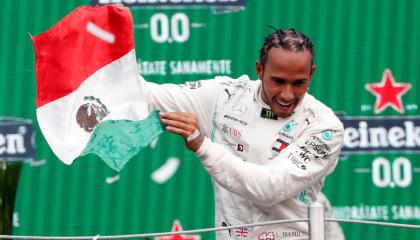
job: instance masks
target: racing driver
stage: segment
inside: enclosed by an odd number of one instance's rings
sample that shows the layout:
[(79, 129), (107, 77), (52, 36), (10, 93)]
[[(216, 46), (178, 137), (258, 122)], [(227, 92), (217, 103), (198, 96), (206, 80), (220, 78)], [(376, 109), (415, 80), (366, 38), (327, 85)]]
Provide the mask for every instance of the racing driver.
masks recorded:
[[(150, 110), (158, 109), (162, 110), (161, 117), (168, 131), (180, 135), (185, 139), (186, 147), (197, 155), (213, 180), (214, 186), (216, 214), (216, 226), (226, 226), (276, 220), (307, 218), (307, 206), (314, 201), (321, 201), (329, 207), (328, 202), (321, 192), (325, 179), (334, 169), (337, 163), (343, 140), (343, 126), (332, 110), (307, 92), (315, 69), (313, 45), (305, 35), (292, 29), (277, 29), (267, 36), (260, 52), (260, 57), (256, 64), (257, 80), (250, 80), (246, 75), (235, 79), (224, 77), (181, 84), (164, 84), (160, 85), (140, 80)], [(308, 239), (308, 222), (295, 223), (245, 228), (238, 230), (216, 232), (217, 240), (233, 239), (285, 239), (289, 240)], [(327, 239), (345, 239), (337, 223), (327, 223), (326, 228)]]

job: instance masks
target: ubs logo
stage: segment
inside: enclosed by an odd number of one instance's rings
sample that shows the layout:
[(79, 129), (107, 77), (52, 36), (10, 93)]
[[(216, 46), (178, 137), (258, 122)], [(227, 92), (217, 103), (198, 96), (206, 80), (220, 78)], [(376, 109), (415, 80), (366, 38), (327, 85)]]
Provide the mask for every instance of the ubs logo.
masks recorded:
[(231, 135), (236, 137), (240, 137), (242, 136), (242, 132), (239, 130), (235, 128), (229, 126), (225, 124), (223, 124), (222, 129), (223, 132), (226, 133), (230, 134)]

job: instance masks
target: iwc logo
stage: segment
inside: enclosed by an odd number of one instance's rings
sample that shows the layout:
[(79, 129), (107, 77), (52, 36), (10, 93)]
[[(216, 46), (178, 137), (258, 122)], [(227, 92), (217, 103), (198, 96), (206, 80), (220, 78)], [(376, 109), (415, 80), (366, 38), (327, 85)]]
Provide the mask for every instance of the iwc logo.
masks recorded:
[(85, 96), (84, 99), (87, 103), (82, 104), (79, 108), (76, 115), (76, 120), (79, 126), (87, 132), (92, 132), (93, 130), (100, 121), (109, 114), (109, 112), (106, 107), (100, 100), (100, 99), (93, 96)]

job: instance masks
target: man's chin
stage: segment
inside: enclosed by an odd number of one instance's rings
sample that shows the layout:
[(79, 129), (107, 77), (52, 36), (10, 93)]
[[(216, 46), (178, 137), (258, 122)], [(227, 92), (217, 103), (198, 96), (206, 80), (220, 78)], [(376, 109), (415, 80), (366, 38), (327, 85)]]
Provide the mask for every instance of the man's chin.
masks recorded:
[(273, 108), (273, 110), (274, 114), (279, 117), (282, 118), (286, 118), (290, 117), (293, 113), (295, 109), (295, 104), (294, 106), (288, 109), (280, 109), (278, 108), (274, 110)]
[(281, 118), (287, 118), (291, 116), (293, 112), (294, 111), (290, 112), (286, 112), (278, 113), (276, 115)]

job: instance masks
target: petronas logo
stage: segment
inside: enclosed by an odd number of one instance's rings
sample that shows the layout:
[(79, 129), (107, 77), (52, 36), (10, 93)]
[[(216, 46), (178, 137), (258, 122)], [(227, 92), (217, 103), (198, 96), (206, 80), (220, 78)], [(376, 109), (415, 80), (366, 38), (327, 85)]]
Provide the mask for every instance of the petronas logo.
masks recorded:
[(86, 103), (82, 104), (79, 108), (76, 115), (76, 120), (79, 126), (84, 130), (89, 133), (93, 131), (93, 130), (99, 122), (109, 114), (109, 112), (106, 107), (100, 100), (100, 99), (93, 96), (85, 96), (84, 99)]
[(286, 132), (291, 132), (293, 129), (295, 125), (296, 127), (297, 123), (295, 120), (292, 120), (290, 121), (283, 126), (283, 130)]
[(326, 130), (322, 131), (322, 136), (324, 140), (329, 140), (333, 137), (333, 133), (335, 133), (335, 131), (333, 130)]

